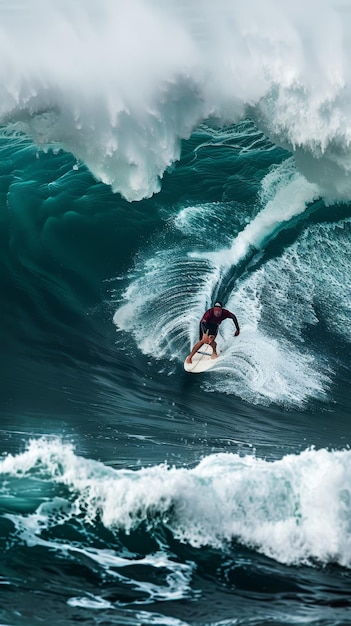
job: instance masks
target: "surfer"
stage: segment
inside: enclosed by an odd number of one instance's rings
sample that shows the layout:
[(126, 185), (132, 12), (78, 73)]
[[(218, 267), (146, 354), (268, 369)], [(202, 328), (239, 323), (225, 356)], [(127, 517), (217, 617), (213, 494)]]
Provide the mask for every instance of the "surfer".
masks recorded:
[(199, 329), (200, 333), (199, 341), (195, 344), (186, 360), (186, 363), (192, 363), (192, 358), (194, 355), (204, 343), (209, 344), (212, 348), (213, 352), (211, 358), (217, 358), (218, 355), (216, 350), (217, 346), (215, 339), (218, 332), (219, 326), (224, 319), (232, 319), (236, 328), (234, 336), (238, 336), (240, 332), (238, 321), (235, 315), (227, 309), (225, 309), (220, 301), (216, 301), (213, 307), (206, 311), (201, 320)]

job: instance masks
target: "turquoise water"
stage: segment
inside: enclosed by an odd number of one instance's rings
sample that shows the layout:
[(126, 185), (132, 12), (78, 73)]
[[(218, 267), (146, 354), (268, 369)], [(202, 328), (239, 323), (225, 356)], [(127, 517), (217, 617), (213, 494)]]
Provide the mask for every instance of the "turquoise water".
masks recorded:
[[(316, 7), (273, 3), (233, 8), (231, 2), (193, 4), (136, 0), (124, 8), (112, 2), (78, 4), (74, 10), (63, 1), (32, 1), (18, 13), (6, 5), (0, 7), (4, 33), (0, 151), (1, 287), (1, 374), (0, 541), (3, 558), (0, 574), (0, 622), (8, 626), (44, 623), (129, 624), (349, 624), (350, 603), (350, 394), (349, 390), (350, 292), (349, 94), (348, 69), (342, 62), (348, 49), (347, 14), (328, 2), (318, 9), (322, 35), (310, 31), (307, 21)], [(197, 336), (199, 318), (217, 297), (237, 314), (242, 333), (234, 339), (232, 322), (223, 322), (218, 340), (222, 359), (210, 373), (197, 376), (184, 373), (183, 362)], [(331, 43), (328, 66), (316, 52), (325, 28)], [(335, 43), (344, 32), (343, 48)]]

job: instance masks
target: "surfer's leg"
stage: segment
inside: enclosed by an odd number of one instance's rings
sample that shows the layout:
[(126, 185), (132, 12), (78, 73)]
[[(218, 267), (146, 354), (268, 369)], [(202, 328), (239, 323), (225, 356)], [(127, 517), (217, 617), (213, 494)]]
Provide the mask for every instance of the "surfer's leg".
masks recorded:
[(211, 356), (213, 359), (218, 357), (217, 350), (216, 351), (217, 345), (217, 344), (214, 338), (213, 339), (209, 345), (212, 347), (213, 352)]
[(207, 339), (203, 338), (208, 336), (206, 334), (201, 340), (196, 343), (192, 349), (189, 355), (186, 359), (186, 363), (190, 363), (192, 362), (192, 358), (194, 355), (199, 349), (206, 341), (206, 340)]

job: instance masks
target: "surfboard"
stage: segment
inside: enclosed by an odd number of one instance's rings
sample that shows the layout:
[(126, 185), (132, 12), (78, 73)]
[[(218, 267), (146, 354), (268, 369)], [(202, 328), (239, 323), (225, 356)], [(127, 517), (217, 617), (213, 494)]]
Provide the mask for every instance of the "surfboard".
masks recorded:
[(184, 362), (184, 368), (187, 372), (194, 373), (201, 373), (213, 368), (220, 359), (220, 356), (213, 360), (211, 357), (212, 353), (212, 349), (208, 344), (204, 344), (195, 354), (192, 358), (192, 363), (188, 363)]

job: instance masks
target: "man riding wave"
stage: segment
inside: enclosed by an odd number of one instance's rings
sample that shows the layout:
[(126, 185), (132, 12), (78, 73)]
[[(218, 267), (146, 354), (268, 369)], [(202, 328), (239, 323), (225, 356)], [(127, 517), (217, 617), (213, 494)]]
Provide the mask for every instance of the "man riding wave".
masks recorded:
[(200, 348), (205, 343), (211, 346), (213, 351), (211, 358), (217, 358), (218, 355), (216, 350), (217, 346), (215, 339), (219, 329), (219, 325), (226, 319), (232, 319), (236, 329), (234, 335), (234, 336), (238, 336), (240, 332), (238, 321), (235, 315), (227, 309), (225, 309), (220, 301), (216, 301), (213, 307), (207, 310), (204, 314), (200, 322), (200, 340), (195, 344), (186, 360), (186, 363), (191, 363), (194, 355)]

